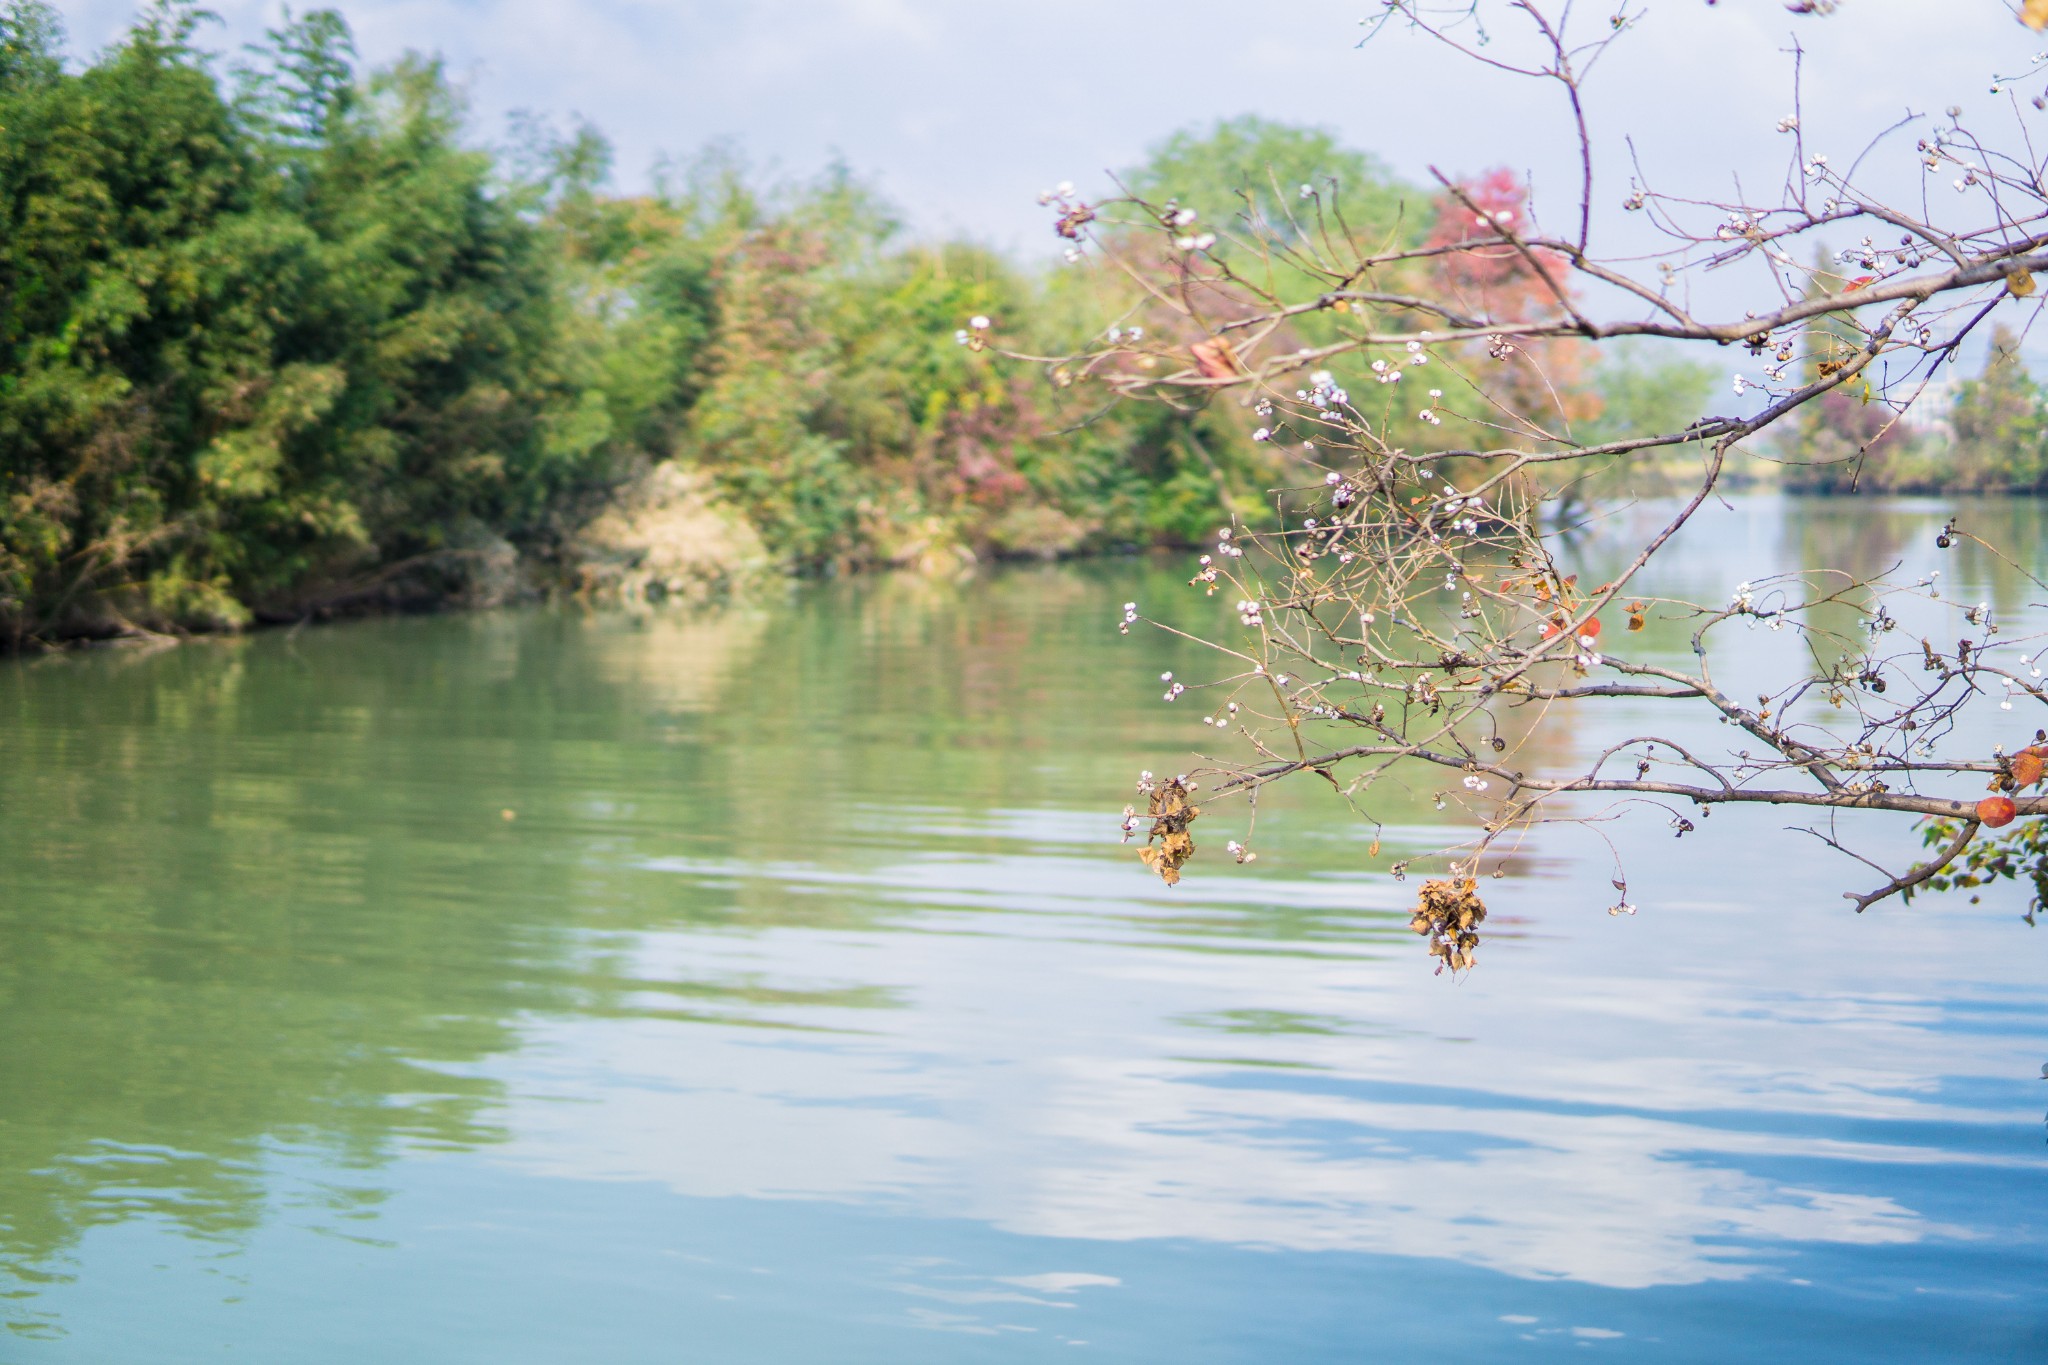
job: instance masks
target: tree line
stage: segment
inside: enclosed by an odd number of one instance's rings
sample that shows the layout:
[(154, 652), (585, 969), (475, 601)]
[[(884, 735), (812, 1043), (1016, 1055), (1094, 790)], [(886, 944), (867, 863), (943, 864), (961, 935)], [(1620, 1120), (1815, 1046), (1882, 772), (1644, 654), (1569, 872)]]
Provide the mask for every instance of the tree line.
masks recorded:
[[(442, 64), (418, 54), (365, 74), (343, 17), (328, 9), (291, 17), (232, 61), (202, 47), (203, 12), (163, 0), (89, 62), (68, 61), (60, 20), (42, 0), (10, 0), (0, 7), (0, 641), (210, 628), (449, 600), (510, 554), (542, 583), (617, 490), (661, 462), (685, 462), (790, 571), (1196, 543), (1229, 516), (1254, 525), (1274, 515), (1265, 491), (1300, 475), (1301, 454), (1256, 441), (1235, 406), (1103, 404), (1098, 387), (995, 363), (968, 322), (984, 318), (1007, 346), (1061, 354), (1106, 318), (1145, 319), (1155, 282), (1086, 269), (1033, 270), (974, 242), (910, 240), (885, 203), (842, 167), (801, 183), (765, 183), (729, 151), (666, 167), (643, 195), (610, 191), (610, 150), (596, 130), (521, 119), (504, 147), (480, 146)], [(1170, 138), (1124, 177), (1135, 193), (1212, 216), (1270, 218), (1297, 184), (1318, 187), (1354, 238), (1413, 246), (1447, 232), (1454, 208), (1323, 132), (1246, 118)], [(1703, 410), (1709, 376), (1642, 357), (1577, 376), (1583, 421), (1641, 421), (1643, 408)], [(1473, 191), (1512, 201), (1514, 183), (1496, 176)]]
[[(1933, 494), (1974, 493), (2048, 494), (2048, 389), (2030, 373), (2021, 352), (2022, 334), (2004, 323), (1994, 326), (1981, 366), (1974, 371), (1956, 366), (1928, 385), (1905, 418), (1861, 388), (1827, 394), (1799, 424), (1795, 439), (1784, 445), (1785, 486), (1794, 492)], [(1824, 363), (1817, 350), (1809, 364)]]

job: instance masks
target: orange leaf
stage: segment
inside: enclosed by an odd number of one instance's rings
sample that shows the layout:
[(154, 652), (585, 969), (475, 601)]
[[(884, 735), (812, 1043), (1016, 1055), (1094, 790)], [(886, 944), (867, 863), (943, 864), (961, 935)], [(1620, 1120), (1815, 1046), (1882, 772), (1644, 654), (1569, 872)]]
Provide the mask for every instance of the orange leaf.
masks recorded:
[(2017, 811), (2016, 805), (2010, 798), (2003, 796), (1992, 796), (1979, 801), (1976, 807), (1977, 819), (1990, 828), (1999, 828), (2009, 823), (2015, 818)]
[(2019, 17), (2024, 24), (2038, 32), (2048, 27), (2048, 0), (2025, 0)]
[(1195, 343), (1190, 349), (1199, 370), (1204, 377), (1212, 379), (1225, 379), (1235, 377), (1240, 371), (1237, 360), (1229, 344), (1225, 339), (1218, 337)]

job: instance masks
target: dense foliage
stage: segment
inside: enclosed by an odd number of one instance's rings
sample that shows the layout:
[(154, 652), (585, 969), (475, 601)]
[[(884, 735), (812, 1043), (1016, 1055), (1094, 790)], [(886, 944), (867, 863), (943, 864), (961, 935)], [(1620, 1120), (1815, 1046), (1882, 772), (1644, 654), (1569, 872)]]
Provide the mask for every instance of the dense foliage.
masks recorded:
[[(676, 458), (699, 470), (792, 569), (1062, 552), (1195, 537), (1228, 505), (1255, 517), (1266, 469), (1237, 428), (1194, 413), (1079, 411), (1046, 382), (1002, 369), (954, 336), (969, 317), (992, 316), (1011, 338), (1054, 332), (1095, 312), (1100, 299), (1078, 280), (1033, 277), (983, 248), (903, 243), (887, 211), (843, 171), (805, 185), (762, 188), (729, 158), (710, 157), (650, 196), (606, 194), (609, 149), (589, 128), (562, 137), (529, 119), (512, 151), (495, 157), (466, 143), (462, 105), (436, 62), (415, 57), (363, 79), (345, 22), (330, 10), (290, 19), (225, 76), (194, 40), (200, 12), (164, 2), (91, 64), (67, 67), (55, 13), (36, 0), (0, 6), (0, 630), (10, 639), (230, 625), (371, 605), (502, 593), (518, 566), (546, 565), (611, 490), (653, 463)], [(1245, 122), (1210, 140), (1301, 174), (1354, 176), (1383, 217), (1400, 192), (1384, 172), (1320, 134)], [(1155, 163), (1155, 178), (1221, 164), (1194, 138), (1178, 138)]]
[(0, 107), (0, 614), (15, 633), (187, 622), (235, 623), (253, 614), (293, 613), (371, 590), (399, 565), (451, 566), (500, 531), (532, 532), (564, 490), (588, 473), (591, 450), (564, 420), (578, 398), (550, 363), (560, 326), (541, 240), (490, 185), (490, 161), (458, 145), (459, 109), (435, 64), (410, 60), (360, 85), (353, 79), (347, 30), (326, 12), (289, 24), (230, 92), (192, 46), (193, 12), (159, 7), (102, 59), (74, 75), (60, 67), (54, 19), (37, 3), (7, 9)]

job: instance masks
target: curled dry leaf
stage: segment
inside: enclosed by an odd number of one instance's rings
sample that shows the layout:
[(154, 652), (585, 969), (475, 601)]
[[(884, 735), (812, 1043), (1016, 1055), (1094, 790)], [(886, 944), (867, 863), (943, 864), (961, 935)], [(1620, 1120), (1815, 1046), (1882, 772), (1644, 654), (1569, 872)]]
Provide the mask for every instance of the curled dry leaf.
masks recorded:
[(1188, 826), (1201, 812), (1189, 802), (1189, 790), (1177, 779), (1162, 782), (1150, 795), (1148, 812), (1154, 820), (1147, 837), (1147, 846), (1139, 851), (1140, 858), (1159, 875), (1168, 886), (1180, 881), (1180, 869), (1194, 853), (1196, 845), (1187, 831)]
[(1476, 880), (1465, 879), (1435, 879), (1425, 882), (1420, 889), (1417, 907), (1410, 921), (1411, 930), (1428, 938), (1430, 956), (1441, 959), (1438, 971), (1447, 965), (1455, 972), (1472, 968), (1480, 938), (1477, 928), (1487, 916), (1487, 909), (1476, 893)]

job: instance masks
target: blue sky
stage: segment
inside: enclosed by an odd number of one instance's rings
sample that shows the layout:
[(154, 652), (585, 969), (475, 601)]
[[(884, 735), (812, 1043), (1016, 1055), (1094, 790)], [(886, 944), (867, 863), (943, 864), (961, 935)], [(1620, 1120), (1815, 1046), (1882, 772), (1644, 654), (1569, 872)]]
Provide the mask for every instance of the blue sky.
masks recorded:
[[(763, 164), (808, 174), (836, 153), (880, 186), (918, 232), (966, 235), (1035, 256), (1054, 245), (1035, 194), (1061, 179), (1094, 185), (1172, 129), (1246, 111), (1331, 126), (1413, 178), (1435, 163), (1454, 173), (1503, 164), (1532, 172), (1555, 224), (1576, 196), (1567, 123), (1555, 96), (1529, 83), (1489, 77), (1421, 40), (1392, 33), (1358, 50), (1359, 18), (1376, 4), (1199, 0), (468, 0), (350, 0), (342, 6), (373, 64), (412, 48), (441, 52), (471, 95), (481, 137), (496, 137), (512, 108), (589, 117), (615, 141), (622, 186), (643, 185), (654, 158), (728, 137)], [(1649, 17), (1595, 76), (1590, 100), (1597, 125), (1633, 132), (1642, 162), (1664, 186), (1718, 194), (1739, 171), (1752, 186), (1782, 178), (1789, 148), (1772, 126), (1790, 107), (1788, 41), (1795, 32), (1807, 46), (1808, 147), (1851, 156), (1862, 136), (1907, 111), (2003, 105), (1986, 91), (1993, 70), (2025, 69), (2038, 44), (2000, 0), (1849, 0), (1833, 19), (1796, 19), (1776, 0), (1651, 0)], [(116, 36), (134, 9), (128, 0), (62, 0), (75, 51), (88, 51)], [(225, 20), (208, 41), (230, 47), (277, 18), (276, 0), (211, 0)], [(1602, 166), (1597, 201), (1607, 226), (1623, 232), (1641, 219), (1619, 213), (1629, 173), (1619, 142)], [(1513, 50), (1512, 26), (1503, 18), (1494, 51)], [(1581, 4), (1582, 21), (1600, 27), (1607, 10)], [(1890, 159), (1910, 166), (1911, 133)]]

